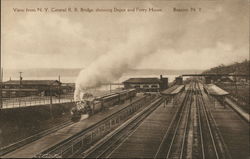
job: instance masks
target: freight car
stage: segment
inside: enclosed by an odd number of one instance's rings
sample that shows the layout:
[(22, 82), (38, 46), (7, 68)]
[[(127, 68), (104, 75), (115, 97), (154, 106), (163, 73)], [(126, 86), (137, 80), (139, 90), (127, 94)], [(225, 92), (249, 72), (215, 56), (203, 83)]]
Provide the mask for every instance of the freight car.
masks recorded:
[(136, 96), (136, 90), (134, 89), (130, 89), (128, 90), (124, 90), (120, 92), (107, 95), (95, 98), (84, 99), (75, 103), (76, 106), (72, 108), (71, 112), (72, 114), (71, 120), (74, 121), (79, 121), (81, 117), (81, 115), (86, 114), (91, 115), (96, 113), (104, 109), (114, 105), (123, 103), (124, 101), (129, 99), (132, 100), (132, 98)]

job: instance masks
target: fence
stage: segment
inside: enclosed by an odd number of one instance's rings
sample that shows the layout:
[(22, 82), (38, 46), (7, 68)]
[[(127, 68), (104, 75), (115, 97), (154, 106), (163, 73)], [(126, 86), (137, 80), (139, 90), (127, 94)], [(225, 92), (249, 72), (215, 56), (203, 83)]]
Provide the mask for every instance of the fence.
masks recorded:
[(73, 102), (73, 95), (71, 94), (67, 94), (69, 95), (62, 95), (59, 97), (58, 95), (57, 97), (55, 96), (49, 97), (51, 96), (34, 96), (24, 97), (3, 99), (2, 104), (4, 109), (5, 108), (24, 107), (29, 106), (39, 105), (43, 105), (52, 103), (52, 104), (56, 103), (60, 103)]

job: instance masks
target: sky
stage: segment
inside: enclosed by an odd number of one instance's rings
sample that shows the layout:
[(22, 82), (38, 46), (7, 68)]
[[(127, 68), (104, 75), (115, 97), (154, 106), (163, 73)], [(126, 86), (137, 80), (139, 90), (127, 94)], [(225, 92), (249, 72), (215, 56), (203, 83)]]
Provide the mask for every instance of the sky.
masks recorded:
[[(1, 41), (2, 65), (5, 69), (22, 68), (86, 68), (93, 65), (97, 62), (112, 63), (109, 67), (115, 67), (116, 61), (127, 61), (119, 66), (121, 67), (146, 69), (144, 68), (163, 69), (207, 69), (222, 64), (229, 64), (238, 61), (242, 61), (249, 58), (249, 12), (248, 1), (241, 0), (213, 1), (121, 1), (110, 1), (106, 0), (92, 1), (64, 1), (52, 0), (48, 1), (40, 0), (36, 1), (30, 0), (2, 0), (1, 17)], [(150, 8), (161, 9), (161, 12), (90, 12), (51, 12), (52, 8), (62, 9), (67, 8), (88, 8), (92, 9), (103, 8), (107, 9), (114, 8)], [(48, 8), (50, 12), (41, 11), (43, 12), (14, 12), (15, 8), (27, 10), (26, 9)], [(188, 9), (189, 11), (179, 12), (173, 11), (174, 8), (181, 9)], [(196, 12), (191, 12), (189, 8), (195, 8)]]

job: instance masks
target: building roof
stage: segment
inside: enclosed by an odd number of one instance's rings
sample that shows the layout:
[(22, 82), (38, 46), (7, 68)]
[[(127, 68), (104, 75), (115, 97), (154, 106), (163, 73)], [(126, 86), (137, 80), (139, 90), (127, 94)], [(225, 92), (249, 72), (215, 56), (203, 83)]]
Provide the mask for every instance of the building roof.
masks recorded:
[(75, 83), (61, 83), (61, 86), (64, 87), (70, 87), (74, 88), (75, 87)]
[(157, 78), (131, 78), (127, 80), (122, 83), (126, 83), (141, 84), (153, 84), (151, 83), (157, 84), (161, 83), (161, 80)]
[[(62, 83), (57, 80), (22, 80), (22, 85), (50, 85), (56, 83)], [(10, 80), (5, 82), (4, 83), (4, 84), (13, 85), (18, 85), (20, 84), (20, 80)]]
[(233, 82), (233, 80), (231, 78), (227, 77), (221, 77), (221, 81), (228, 81)]
[(207, 84), (205, 87), (206, 91), (207, 89), (208, 94), (219, 96), (228, 95), (229, 93), (224, 90), (213, 84)]
[(10, 91), (8, 92), (17, 91), (22, 91), (29, 92), (38, 91), (38, 89), (4, 89), (3, 87), (2, 91)]

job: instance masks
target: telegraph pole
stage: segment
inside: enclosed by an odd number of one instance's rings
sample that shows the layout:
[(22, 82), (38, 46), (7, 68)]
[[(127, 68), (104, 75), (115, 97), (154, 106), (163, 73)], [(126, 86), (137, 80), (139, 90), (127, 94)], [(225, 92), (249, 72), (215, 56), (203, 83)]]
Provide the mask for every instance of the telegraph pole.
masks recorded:
[[(2, 78), (3, 80), (2, 75), (2, 65), (1, 60), (2, 62), (1, 48), (0, 50), (0, 77), (1, 75), (0, 80), (0, 109), (3, 108), (2, 94)], [(0, 48), (1, 46), (2, 43), (1, 42), (1, 37), (0, 40)], [(1, 27), (0, 26), (0, 31), (2, 31)], [(1, 1), (0, 3), (1, 5)]]
[(111, 81), (110, 83), (110, 94), (111, 92)]
[(61, 87), (60, 76), (60, 74), (58, 78), (59, 82), (59, 93), (58, 91), (59, 95), (59, 102), (60, 104), (60, 99), (61, 91)]
[(1, 73), (0, 82), (0, 109), (3, 108), (3, 104), (2, 95), (2, 89), (3, 75), (3, 70), (1, 66), (1, 57), (0, 60), (0, 70), (1, 68), (0, 75)]
[(21, 81), (22, 79), (22, 73), (24, 72), (19, 72), (19, 75)]
[(52, 89), (51, 91), (52, 87), (51, 89), (52, 85), (51, 83), (49, 87), (50, 101), (50, 115), (53, 120), (52, 106)]
[[(237, 77), (236, 75), (234, 79), (235, 81), (235, 95), (237, 102), (238, 100), (238, 94), (237, 81)], [(235, 74), (237, 74), (238, 70), (237, 65), (236, 63), (235, 70)]]
[(20, 71), (19, 74), (20, 81), (19, 88), (18, 96), (19, 102), (19, 108), (21, 103), (20, 104), (20, 99), (21, 95), (20, 97), (21, 91), (20, 93), (21, 89), (22, 79), (22, 73), (24, 73)]
[(19, 87), (21, 88), (22, 80), (22, 73), (24, 72), (19, 72), (20, 83)]

